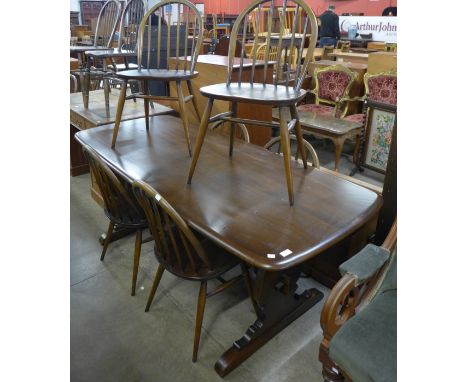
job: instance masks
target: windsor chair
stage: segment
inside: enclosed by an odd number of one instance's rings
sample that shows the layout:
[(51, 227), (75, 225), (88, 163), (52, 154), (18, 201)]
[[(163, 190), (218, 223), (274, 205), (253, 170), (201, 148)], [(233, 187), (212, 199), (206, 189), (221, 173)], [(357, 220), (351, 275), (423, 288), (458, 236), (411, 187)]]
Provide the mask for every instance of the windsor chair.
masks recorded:
[[(138, 69), (117, 72), (116, 76), (123, 81), (118, 104), (111, 147), (115, 149), (123, 109), (126, 99), (140, 98), (144, 99), (146, 129), (149, 130), (149, 100), (163, 100), (178, 101), (180, 114), (183, 124), (184, 132), (188, 148), (189, 156), (193, 155), (190, 142), (188, 117), (185, 104), (192, 101), (196, 114), (200, 120), (199, 110), (195, 102), (191, 80), (199, 75), (195, 68), (203, 37), (203, 23), (201, 15), (195, 5), (186, 0), (163, 0), (151, 8), (143, 17), (138, 34), (137, 44), (138, 56)], [(171, 81), (176, 81), (177, 96), (151, 95), (149, 91), (149, 81), (162, 81), (168, 85)], [(164, 8), (170, 5), (166, 14), (167, 27), (163, 28), (167, 31), (167, 55), (165, 63), (161, 63), (161, 38), (163, 34), (162, 21)], [(126, 88), (129, 80), (140, 81), (143, 85), (139, 92), (126, 96)], [(171, 39), (172, 9), (176, 8), (176, 25), (172, 26), (176, 31), (176, 43), (171, 45)], [(151, 19), (151, 15), (157, 15), (157, 26), (144, 27)], [(168, 69), (168, 63), (172, 53), (175, 58), (175, 69)], [(185, 97), (182, 90), (182, 80), (187, 83), (189, 95)], [(155, 27), (157, 35), (156, 46), (152, 45), (152, 31)], [(189, 39), (189, 20), (191, 20), (193, 33), (192, 38)], [(143, 57), (144, 42), (146, 37), (146, 64)], [(185, 17), (185, 25), (180, 22), (182, 13)], [(190, 44), (190, 64), (187, 59)], [(185, 30), (181, 30), (181, 26), (185, 26)], [(179, 52), (184, 52), (181, 58)]]
[[(113, 49), (93, 50), (84, 52), (87, 58), (87, 66), (85, 82), (86, 100), (86, 108), (89, 101), (89, 86), (90, 78), (98, 79), (103, 81), (104, 89), (106, 111), (107, 117), (110, 117), (109, 112), (109, 104), (110, 80), (116, 80), (115, 73), (122, 70), (135, 69), (137, 65), (128, 62), (129, 58), (137, 58), (136, 47), (137, 37), (140, 24), (146, 9), (146, 0), (130, 0), (126, 5), (122, 13), (120, 21), (118, 47)], [(91, 67), (92, 62), (96, 67), (98, 62), (102, 62), (102, 68)], [(111, 65), (108, 66), (107, 59), (111, 60)], [(123, 60), (123, 63), (117, 63), (116, 60)], [(109, 73), (108, 69), (111, 69)]]
[[(253, 60), (249, 77), (242, 75), (248, 21), (250, 15), (255, 12), (255, 24), (258, 31), (259, 18), (263, 4), (269, 3), (267, 34), (265, 52), (265, 56), (269, 55), (272, 47), (271, 40), (274, 1), (268, 0), (255, 0), (243, 10), (234, 24), (231, 35), (228, 70), (226, 83), (207, 86), (200, 89), (201, 94), (208, 98), (207, 103), (198, 132), (194, 152), (188, 177), (188, 183), (191, 183), (209, 123), (221, 120), (231, 123), (229, 152), (229, 156), (233, 155), (234, 128), (236, 123), (244, 123), (255, 125), (279, 128), (281, 137), (285, 172), (290, 206), (294, 204), (293, 183), (290, 162), (289, 127), (294, 126), (303, 162), (304, 168), (307, 168), (306, 151), (303, 142), (301, 127), (295, 104), (305, 98), (306, 92), (301, 86), (306, 74), (308, 65), (313, 55), (313, 48), (316, 44), (317, 36), (317, 21), (313, 12), (303, 0), (282, 1), (283, 12), (279, 12), (280, 20), (280, 32), (278, 42), (275, 46), (277, 50), (276, 74), (272, 84), (266, 83), (268, 60), (257, 61), (256, 57), (259, 47), (258, 34), (255, 35), (252, 53)], [(237, 103), (265, 104), (279, 107), (280, 119), (279, 123), (237, 118)], [(285, 27), (285, 18), (287, 3), (295, 3), (295, 14), (288, 46), (283, 43), (283, 31)], [(299, 24), (298, 19), (305, 14), (297, 62), (292, 62), (292, 56), (283, 55), (282, 50), (289, 48), (290, 53), (296, 42), (296, 31)], [(242, 42), (242, 51), (239, 66), (238, 83), (232, 83), (235, 43), (239, 38)], [(222, 113), (210, 118), (212, 108), (215, 100), (231, 101), (230, 111)], [(256, 65), (264, 65), (263, 81), (259, 83), (254, 83), (254, 73)], [(305, 60), (301, 62), (302, 52), (307, 39), (309, 39), (309, 47)], [(286, 111), (291, 111), (292, 118), (288, 123)], [(245, 77), (250, 78), (250, 82), (241, 82)], [(242, 24), (243, 30), (239, 31)]]
[[(195, 363), (197, 359), (206, 298), (217, 294), (244, 278), (252, 300), (252, 286), (246, 265), (238, 259), (217, 246), (211, 241), (192, 231), (185, 221), (173, 207), (155, 190), (147, 184), (141, 181), (134, 181), (133, 186), (134, 193), (146, 215), (150, 229), (155, 241), (154, 252), (159, 262), (150, 294), (149, 294), (145, 311), (149, 311), (160, 281), (165, 270), (179, 277), (189, 280), (200, 282), (200, 286), (198, 298), (192, 359)], [(241, 274), (226, 281), (221, 277), (225, 272), (241, 264)], [(217, 279), (222, 283), (210, 292), (207, 291), (207, 281)]]
[(117, 228), (127, 228), (136, 230), (136, 234), (134, 250), (134, 260), (132, 280), (131, 295), (135, 295), (136, 284), (142, 243), (150, 240), (142, 240), (142, 230), (147, 227), (147, 222), (143, 211), (137, 202), (127, 181), (119, 178), (91, 147), (84, 145), (83, 151), (87, 159), (92, 173), (99, 187), (104, 203), (104, 211), (109, 220), (109, 224), (101, 255), (100, 260), (103, 261), (114, 231)]
[(94, 42), (93, 46), (84, 46), (78, 45), (74, 46), (70, 46), (70, 53), (77, 53), (79, 69), (73, 73), (79, 74), (82, 90), (84, 108), (88, 108), (89, 95), (89, 91), (86, 87), (86, 85), (89, 81), (85, 77), (87, 69), (86, 57), (85, 52), (92, 50), (97, 50), (108, 49), (111, 47), (119, 19), (120, 9), (120, 3), (116, 0), (109, 0), (102, 7), (98, 17), (94, 37)]

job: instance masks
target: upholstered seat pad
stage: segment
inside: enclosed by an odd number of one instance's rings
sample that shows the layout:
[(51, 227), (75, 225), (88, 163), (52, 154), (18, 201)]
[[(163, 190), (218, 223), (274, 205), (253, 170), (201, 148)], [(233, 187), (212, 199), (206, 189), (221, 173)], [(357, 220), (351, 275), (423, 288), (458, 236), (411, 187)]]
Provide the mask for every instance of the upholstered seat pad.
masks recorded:
[(205, 96), (210, 98), (226, 100), (250, 102), (259, 104), (282, 105), (290, 105), (300, 100), (306, 95), (306, 91), (302, 89), (297, 92), (296, 93), (292, 87), (288, 87), (281, 85), (275, 86), (271, 84), (261, 84), (255, 83), (251, 85), (250, 83), (241, 83), (239, 87), (237, 82), (228, 86), (224, 83), (206, 86), (200, 89), (200, 93)]
[(365, 120), (365, 114), (353, 114), (345, 117), (343, 119), (350, 121), (359, 123), (364, 124)]
[(199, 72), (193, 72), (181, 70), (155, 69), (143, 69), (139, 70), (127, 70), (116, 73), (119, 78), (127, 79), (156, 80), (185, 80), (197, 77)]
[(368, 306), (351, 319), (335, 334), (330, 344), (330, 357), (339, 367), (355, 381), (364, 382), (395, 382), (397, 378), (397, 289), (392, 289), (377, 295)]
[(303, 111), (312, 112), (323, 115), (332, 115), (334, 111), (334, 107), (320, 104), (306, 104), (296, 107), (299, 112)]

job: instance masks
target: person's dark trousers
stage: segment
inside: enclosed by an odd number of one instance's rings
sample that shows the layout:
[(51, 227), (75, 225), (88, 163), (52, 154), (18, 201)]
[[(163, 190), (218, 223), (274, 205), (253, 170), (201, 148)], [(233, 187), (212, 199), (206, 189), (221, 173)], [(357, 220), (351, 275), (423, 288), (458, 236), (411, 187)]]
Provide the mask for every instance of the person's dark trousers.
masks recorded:
[(335, 38), (327, 37), (321, 37), (319, 43), (319, 47), (329, 46), (331, 45), (334, 47), (336, 47), (336, 40)]

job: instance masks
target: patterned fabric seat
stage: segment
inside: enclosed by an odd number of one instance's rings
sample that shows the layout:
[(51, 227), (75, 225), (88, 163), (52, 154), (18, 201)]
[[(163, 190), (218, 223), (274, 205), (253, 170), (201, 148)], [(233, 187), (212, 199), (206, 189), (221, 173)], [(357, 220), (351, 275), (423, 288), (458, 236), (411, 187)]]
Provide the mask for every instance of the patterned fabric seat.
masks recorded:
[(367, 82), (368, 88), (368, 99), (378, 102), (391, 105), (397, 105), (397, 75), (378, 75), (376, 76), (369, 77)]
[(297, 107), (298, 112), (316, 112), (317, 114), (324, 115), (332, 115), (334, 111), (334, 107), (332, 106), (323, 105), (317, 104), (305, 104)]
[(361, 113), (359, 114), (355, 114), (349, 115), (343, 118), (345, 120), (346, 120), (359, 123), (364, 124), (366, 116), (364, 116), (366, 115)]

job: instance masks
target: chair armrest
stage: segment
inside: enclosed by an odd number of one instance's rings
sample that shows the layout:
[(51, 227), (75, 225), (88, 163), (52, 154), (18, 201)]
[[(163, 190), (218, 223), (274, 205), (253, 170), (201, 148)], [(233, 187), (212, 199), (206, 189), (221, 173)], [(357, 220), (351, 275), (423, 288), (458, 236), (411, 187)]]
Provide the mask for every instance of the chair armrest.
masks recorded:
[(357, 285), (358, 285), (372, 277), (375, 273), (381, 269), (381, 268), (390, 257), (390, 252), (386, 249), (370, 244), (366, 245), (359, 253), (340, 265), (339, 270), (342, 276), (347, 274), (352, 276), (355, 280)]

